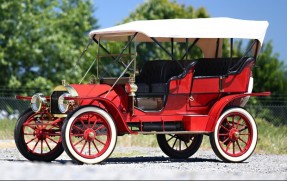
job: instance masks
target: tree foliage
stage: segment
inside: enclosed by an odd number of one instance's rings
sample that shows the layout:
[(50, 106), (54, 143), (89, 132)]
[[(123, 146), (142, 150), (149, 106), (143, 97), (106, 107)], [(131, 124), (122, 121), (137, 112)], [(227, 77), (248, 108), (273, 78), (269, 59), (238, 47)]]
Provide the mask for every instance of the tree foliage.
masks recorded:
[[(195, 9), (191, 6), (187, 6), (179, 4), (175, 1), (163, 0), (148, 0), (136, 8), (135, 11), (131, 12), (129, 16), (122, 21), (125, 23), (137, 20), (144, 20), (167, 19), (175, 19), (179, 18), (183, 19), (184, 18), (188, 19), (193, 18), (205, 18), (209, 17), (207, 11), (203, 8)], [(141, 43), (138, 47), (138, 54), (139, 60), (154, 59), (158, 58), (165, 59), (170, 59), (172, 58), (159, 48), (153, 43)], [(174, 56), (179, 60), (184, 53), (185, 51), (185, 43), (175, 43), (174, 48)], [(171, 49), (171, 43), (162, 43), (165, 48), (169, 50)], [(200, 52), (199, 53), (195, 48), (195, 52), (192, 51), (193, 57), (199, 56)]]
[(75, 68), (71, 71), (86, 43), (88, 38), (87, 32), (93, 28), (97, 28), (97, 20), (92, 16), (93, 10), (90, 0), (76, 1), (78, 0), (63, 0), (59, 1), (45, 0), (40, 0), (36, 1), (30, 0), (15, 1), (5, 0), (1, 0), (0, 7), (0, 64), (1, 68), (0, 75), (1, 76), (0, 83), (1, 86), (7, 86), (11, 89), (17, 89), (21, 88), (30, 89), (51, 89), (55, 84), (59, 84), (62, 79), (66, 79), (71, 82), (77, 80), (81, 77), (82, 72), (81, 68)]

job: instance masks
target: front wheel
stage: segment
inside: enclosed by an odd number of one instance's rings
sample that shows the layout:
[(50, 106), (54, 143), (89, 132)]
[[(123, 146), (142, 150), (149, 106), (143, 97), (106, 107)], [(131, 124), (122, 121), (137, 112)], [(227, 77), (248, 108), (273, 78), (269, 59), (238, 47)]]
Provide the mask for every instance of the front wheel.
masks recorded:
[(210, 142), (213, 150), (218, 157), (224, 161), (229, 162), (241, 162), (245, 160), (250, 157), (254, 150), (256, 146), (257, 140), (257, 127), (254, 118), (245, 110), (241, 108), (230, 108), (223, 113), (220, 117), (216, 124), (214, 132), (210, 136)]
[(34, 161), (42, 161), (49, 162), (54, 160), (62, 154), (64, 150), (62, 146), (61, 131), (61, 121), (53, 118), (48, 112), (36, 113), (29, 109), (23, 113), (19, 118), (16, 123), (14, 134), (15, 143), (18, 149), (23, 156), (29, 160)]
[(87, 164), (93, 164), (101, 162), (110, 156), (116, 144), (117, 136), (116, 127), (114, 122), (110, 115), (105, 111), (97, 107), (89, 106), (84, 107), (80, 107), (68, 115), (62, 128), (63, 146), (67, 154), (75, 161), (80, 164), (84, 163)]
[(190, 157), (191, 156), (195, 153), (196, 153), (202, 143), (203, 135), (197, 134), (170, 134), (166, 135), (162, 134), (158, 134), (157, 137), (157, 141), (161, 149), (165, 154), (171, 158), (181, 159), (185, 159)]

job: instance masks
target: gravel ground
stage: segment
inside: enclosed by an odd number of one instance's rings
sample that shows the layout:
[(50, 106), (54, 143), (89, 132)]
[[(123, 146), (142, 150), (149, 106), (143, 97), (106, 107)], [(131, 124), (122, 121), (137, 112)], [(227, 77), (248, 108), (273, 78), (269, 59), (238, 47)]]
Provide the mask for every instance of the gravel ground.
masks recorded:
[(91, 165), (79, 165), (73, 164), (70, 158), (64, 153), (56, 160), (51, 163), (28, 162), (18, 151), (12, 141), (1, 140), (0, 143), (0, 179), (31, 180), (86, 180), (151, 180), (217, 180), (287, 180), (287, 155), (254, 154), (247, 160), (243, 163), (225, 163), (220, 161), (211, 150), (200, 150), (190, 158), (185, 160), (177, 160), (166, 157), (159, 148), (133, 147), (123, 147), (117, 146), (110, 158), (101, 164)]

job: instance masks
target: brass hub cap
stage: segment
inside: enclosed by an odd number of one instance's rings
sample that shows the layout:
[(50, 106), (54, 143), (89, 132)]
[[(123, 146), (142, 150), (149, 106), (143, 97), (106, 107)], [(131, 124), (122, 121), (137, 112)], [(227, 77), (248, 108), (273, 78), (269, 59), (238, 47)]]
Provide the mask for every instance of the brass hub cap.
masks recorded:
[(231, 129), (229, 133), (229, 137), (231, 141), (235, 141), (239, 139), (240, 135), (238, 130), (234, 128), (232, 129)]
[(93, 129), (89, 128), (90, 129), (85, 130), (84, 135), (84, 139), (89, 142), (93, 141), (96, 137), (96, 133)]

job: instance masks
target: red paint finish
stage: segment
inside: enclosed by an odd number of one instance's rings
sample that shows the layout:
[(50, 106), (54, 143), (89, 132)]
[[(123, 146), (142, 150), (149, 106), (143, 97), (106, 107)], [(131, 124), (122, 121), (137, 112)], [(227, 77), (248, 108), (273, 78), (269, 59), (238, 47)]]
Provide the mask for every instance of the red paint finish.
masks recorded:
[(73, 150), (79, 155), (85, 158), (91, 159), (96, 158), (100, 156), (105, 153), (108, 148), (110, 144), (111, 138), (111, 130), (107, 120), (100, 115), (94, 112), (88, 112), (78, 116), (73, 122), (70, 130), (69, 131), (70, 140)]
[(190, 92), (191, 87), (192, 83), (192, 79), (194, 68), (191, 68), (185, 77), (184, 77), (180, 79), (175, 79), (170, 81), (169, 88), (169, 93), (172, 94), (189, 94)]
[(219, 127), (218, 128), (218, 135), (217, 135), (219, 142), (220, 146), (224, 152), (228, 155), (233, 157), (237, 157), (242, 155), (247, 152), (250, 146), (251, 146), (253, 134), (252, 130), (252, 126), (248, 118), (247, 118), (243, 115), (239, 113), (235, 114), (231, 113), (231, 114), (225, 116), (222, 120)]
[(229, 103), (237, 99), (242, 98), (248, 96), (268, 96), (272, 93), (268, 92), (263, 92), (261, 93), (242, 94), (237, 94), (226, 96), (222, 98), (214, 104), (210, 110), (208, 115), (209, 117), (208, 123), (206, 129), (206, 131), (210, 131), (213, 132), (214, 130), (215, 124), (218, 119), (219, 118), (222, 111), (226, 106)]
[(207, 130), (205, 130), (208, 120), (208, 116), (206, 115), (187, 115), (183, 116), (183, 121), (185, 130), (190, 131), (200, 132), (204, 132)]

